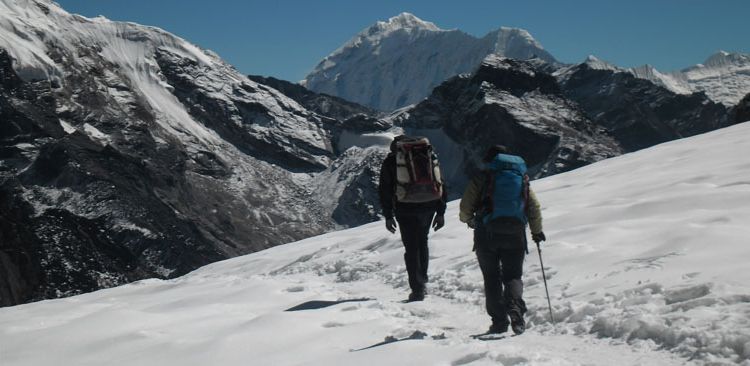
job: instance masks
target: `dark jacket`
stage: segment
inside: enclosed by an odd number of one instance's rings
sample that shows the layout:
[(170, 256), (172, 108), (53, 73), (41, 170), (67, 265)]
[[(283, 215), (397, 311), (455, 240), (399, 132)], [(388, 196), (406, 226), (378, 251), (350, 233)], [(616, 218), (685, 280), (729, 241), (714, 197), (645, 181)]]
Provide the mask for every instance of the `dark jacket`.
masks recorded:
[(379, 197), (384, 217), (387, 219), (393, 218), (395, 213), (414, 213), (434, 211), (440, 216), (443, 216), (446, 210), (447, 194), (447, 189), (443, 183), (443, 190), (441, 199), (423, 203), (406, 203), (397, 201), (395, 195), (397, 181), (396, 180), (396, 158), (394, 153), (389, 153), (381, 167), (379, 183)]

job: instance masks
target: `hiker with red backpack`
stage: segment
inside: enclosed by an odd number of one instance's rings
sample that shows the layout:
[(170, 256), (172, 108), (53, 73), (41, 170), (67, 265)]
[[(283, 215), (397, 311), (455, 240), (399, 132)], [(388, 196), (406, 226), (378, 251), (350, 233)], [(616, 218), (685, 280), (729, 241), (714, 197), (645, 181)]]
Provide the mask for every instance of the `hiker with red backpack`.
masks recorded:
[(523, 290), (522, 274), (524, 257), (528, 252), (525, 228), (529, 224), (533, 240), (538, 244), (546, 239), (542, 229), (542, 221), (540, 205), (530, 186), (525, 163), (521, 157), (509, 154), (507, 148), (498, 144), (488, 149), (483, 160), (486, 168), (470, 181), (461, 200), (459, 219), (474, 230), (474, 247), (483, 276), (487, 311), (493, 321), (487, 333), (506, 333), (510, 324), (515, 335), (525, 332), (525, 322), (523, 316), (526, 311), (526, 306), (522, 296)]
[(428, 280), (427, 274), (429, 261), (428, 234), (431, 226), (436, 231), (445, 226), (444, 214), (446, 209), (447, 193), (440, 172), (438, 160), (428, 139), (423, 137), (409, 137), (401, 134), (395, 138), (391, 144), (389, 153), (382, 164), (379, 183), (379, 195), (387, 230), (394, 234), (399, 227), (405, 251), (404, 257), (411, 291), (407, 301), (423, 301), (425, 294), (425, 287)]

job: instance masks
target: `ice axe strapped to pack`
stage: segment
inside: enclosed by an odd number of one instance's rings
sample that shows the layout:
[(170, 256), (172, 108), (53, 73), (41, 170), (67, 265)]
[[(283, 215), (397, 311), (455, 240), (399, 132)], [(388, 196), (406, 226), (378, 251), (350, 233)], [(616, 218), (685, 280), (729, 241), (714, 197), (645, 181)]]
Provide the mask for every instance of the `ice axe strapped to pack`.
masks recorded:
[(396, 142), (396, 175), (397, 179), (396, 192), (396, 198), (398, 202), (420, 203), (433, 201), (441, 198), (443, 187), (438, 160), (429, 141), (426, 137), (403, 137)]

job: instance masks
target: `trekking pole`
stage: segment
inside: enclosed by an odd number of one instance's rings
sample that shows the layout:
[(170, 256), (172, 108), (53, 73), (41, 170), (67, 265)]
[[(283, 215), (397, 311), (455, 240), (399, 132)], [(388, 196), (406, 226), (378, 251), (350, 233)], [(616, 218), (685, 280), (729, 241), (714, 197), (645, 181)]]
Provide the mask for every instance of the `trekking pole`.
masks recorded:
[(536, 242), (540, 261), (541, 268), (543, 276), (544, 283), (546, 295), (547, 297), (550, 315), (551, 321), (554, 326), (554, 322), (555, 323), (553, 315), (551, 303), (549, 294), (548, 289), (544, 267), (539, 242)]

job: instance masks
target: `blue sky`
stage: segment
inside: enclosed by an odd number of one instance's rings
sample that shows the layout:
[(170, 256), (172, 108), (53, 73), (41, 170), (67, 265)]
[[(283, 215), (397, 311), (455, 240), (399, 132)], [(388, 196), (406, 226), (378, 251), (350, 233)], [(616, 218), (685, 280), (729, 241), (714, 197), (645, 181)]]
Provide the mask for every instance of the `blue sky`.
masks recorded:
[(457, 28), (476, 36), (481, 36), (501, 26), (524, 27), (555, 57), (564, 62), (579, 62), (590, 54), (624, 67), (651, 64), (664, 71), (680, 69), (703, 61), (711, 54), (719, 50), (750, 53), (750, 1), (746, 0), (545, 0), (510, 1), (506, 0), (470, 0), (454, 1), (432, 0), (380, 0), (374, 1), (338, 0), (56, 0), (68, 11), (91, 17), (101, 15), (114, 20), (123, 20), (161, 27), (202, 47), (213, 50), (244, 73), (266, 75), (293, 81), (301, 80), (320, 60), (367, 26), (406, 11), (446, 29)]

